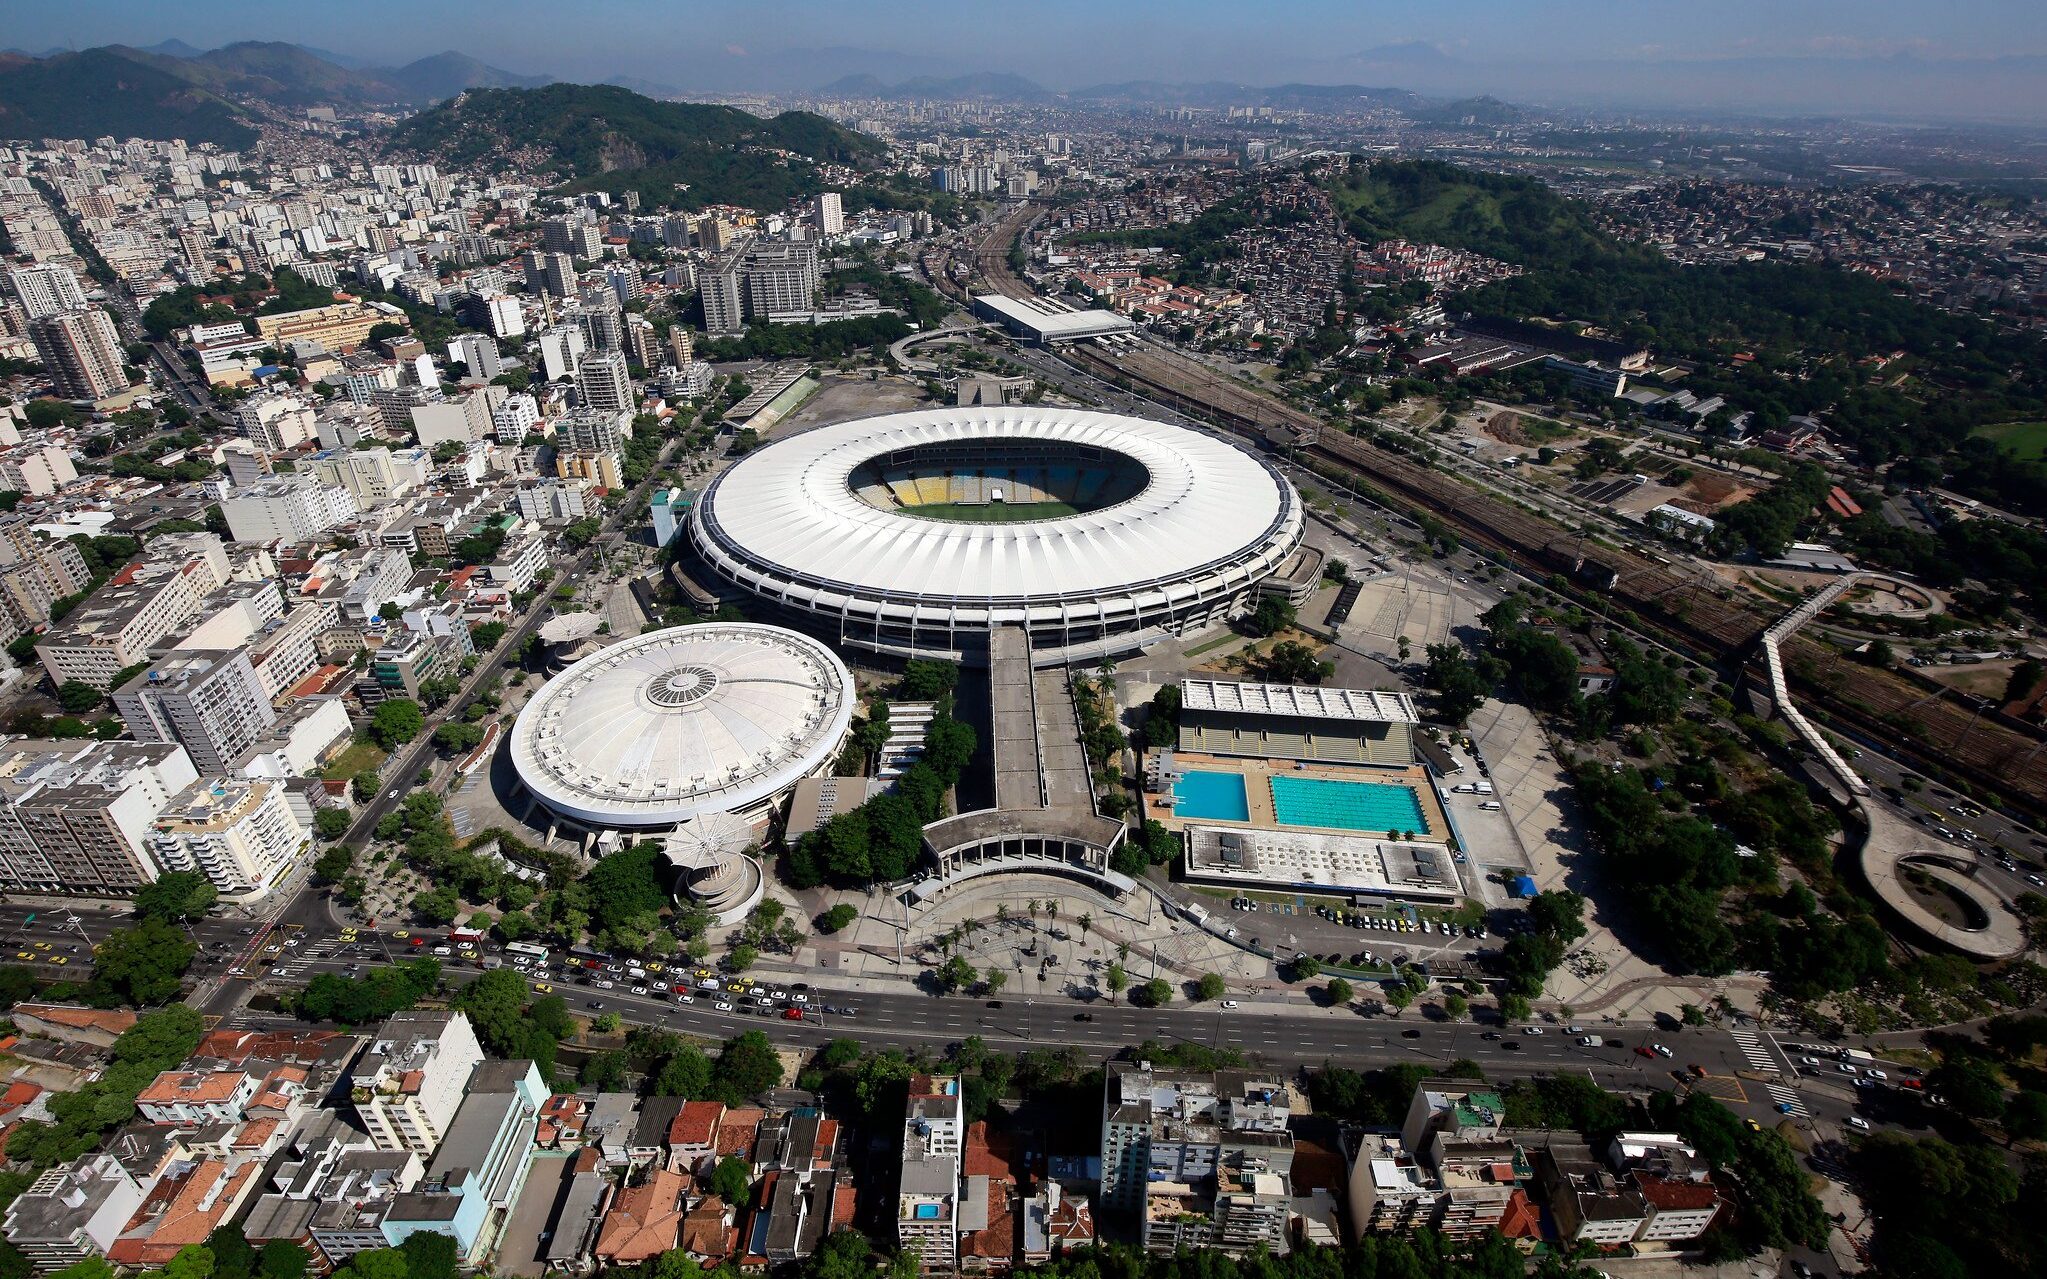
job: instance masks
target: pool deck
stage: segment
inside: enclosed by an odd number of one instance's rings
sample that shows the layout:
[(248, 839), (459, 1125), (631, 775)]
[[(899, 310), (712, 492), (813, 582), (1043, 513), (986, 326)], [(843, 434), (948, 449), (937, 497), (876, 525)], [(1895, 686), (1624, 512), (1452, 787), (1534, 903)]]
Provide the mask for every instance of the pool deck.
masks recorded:
[[(1278, 759), (1258, 759), (1176, 751), (1173, 762), (1181, 772), (1216, 772), (1240, 774), (1244, 777), (1249, 816), (1243, 823), (1211, 818), (1180, 818), (1173, 814), (1173, 797), (1169, 794), (1144, 794), (1144, 817), (1158, 820), (1175, 832), (1190, 824), (1222, 827), (1239, 826), (1260, 829), (1280, 829), (1273, 806), (1270, 778), (1276, 775), (1350, 782), (1408, 786), (1413, 790), (1430, 829), (1415, 842), (1448, 843), (1450, 826), (1422, 764), (1396, 768), (1346, 766)], [(1344, 835), (1384, 836), (1385, 831), (1363, 832), (1343, 827), (1288, 826), (1284, 829), (1325, 830)]]

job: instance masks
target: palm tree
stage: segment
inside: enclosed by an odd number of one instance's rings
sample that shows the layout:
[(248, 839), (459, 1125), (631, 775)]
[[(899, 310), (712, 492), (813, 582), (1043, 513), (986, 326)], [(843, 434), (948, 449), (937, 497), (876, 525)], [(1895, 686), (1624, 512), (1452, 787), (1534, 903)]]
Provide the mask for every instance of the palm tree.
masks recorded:
[(1056, 922), (1059, 908), (1058, 900), (1054, 899), (1046, 902), (1045, 907), (1047, 914), (1048, 920)]
[(1009, 921), (1011, 914), (1009, 906), (1005, 903), (999, 903), (997, 909), (996, 914), (997, 920), (1001, 923), (1005, 924)]
[(1409, 658), (1411, 642), (1408, 636), (1402, 635), (1397, 638), (1398, 654), (1399, 661), (1406, 662)]
[(1117, 946), (1117, 953), (1119, 962), (1127, 961), (1129, 950), (1128, 944), (1119, 942)]
[(1034, 921), (1040, 909), (1040, 903), (1038, 899), (1033, 898), (1028, 901), (1027, 906), (1027, 912), (1031, 919)]
[(1091, 913), (1084, 913), (1078, 917), (1078, 922), (1085, 937), (1093, 921)]

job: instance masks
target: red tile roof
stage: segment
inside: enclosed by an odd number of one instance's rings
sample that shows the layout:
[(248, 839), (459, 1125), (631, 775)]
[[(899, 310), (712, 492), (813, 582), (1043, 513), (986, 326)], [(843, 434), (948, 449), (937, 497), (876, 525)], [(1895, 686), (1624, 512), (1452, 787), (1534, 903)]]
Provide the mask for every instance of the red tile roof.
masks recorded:
[(670, 1125), (668, 1140), (670, 1146), (710, 1147), (717, 1135), (725, 1110), (722, 1103), (714, 1101), (692, 1100), (685, 1103)]
[(1698, 1182), (1668, 1179), (1651, 1175), (1637, 1175), (1636, 1187), (1647, 1201), (1659, 1209), (1668, 1211), (1693, 1210), (1710, 1207), (1719, 1202), (1718, 1192), (1710, 1181)]

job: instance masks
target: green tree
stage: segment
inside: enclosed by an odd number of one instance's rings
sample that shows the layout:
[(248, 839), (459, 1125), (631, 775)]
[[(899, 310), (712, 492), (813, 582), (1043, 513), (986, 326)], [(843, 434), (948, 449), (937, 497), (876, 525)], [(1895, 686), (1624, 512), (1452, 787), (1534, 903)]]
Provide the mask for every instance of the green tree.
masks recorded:
[(757, 1030), (750, 1030), (726, 1041), (719, 1054), (713, 1072), (713, 1087), (718, 1098), (728, 1105), (742, 1105), (758, 1095), (781, 1085), (783, 1076), (779, 1059), (766, 1035)]
[(1197, 983), (1197, 998), (1203, 1001), (1211, 1001), (1220, 999), (1226, 994), (1226, 987), (1223, 977), (1212, 972), (1203, 974)]
[[(329, 841), (338, 840), (346, 834), (353, 821), (347, 810), (338, 807), (326, 806), (317, 810), (315, 816), (315, 831), (319, 838)], [(344, 851), (342, 864), (344, 873), (351, 860)], [(322, 877), (337, 880), (339, 875)]]
[(135, 913), (145, 919), (155, 919), (178, 923), (203, 918), (218, 898), (217, 889), (207, 877), (196, 872), (175, 871), (165, 873), (136, 892)]
[(1104, 985), (1113, 1001), (1129, 984), (1128, 976), (1121, 963), (1111, 963), (1106, 971)]
[(711, 1059), (694, 1045), (681, 1045), (663, 1060), (653, 1085), (653, 1095), (689, 1099), (703, 1099), (711, 1093), (713, 1082), (713, 1069)]
[(1328, 982), (1325, 989), (1326, 996), (1331, 1006), (1340, 1007), (1348, 1005), (1354, 996), (1354, 988), (1348, 980), (1340, 977), (1332, 977)]
[(352, 796), (359, 803), (368, 803), (380, 793), (382, 788), (380, 775), (373, 770), (363, 770), (352, 779), (350, 786)]
[(857, 918), (858, 912), (851, 904), (841, 902), (820, 915), (817, 921), (820, 931), (830, 934), (839, 932), (851, 924)]
[(104, 699), (104, 694), (95, 686), (76, 680), (66, 680), (57, 688), (56, 699), (63, 710), (72, 714), (83, 714), (99, 706)]
[(178, 996), (181, 980), (196, 952), (196, 947), (178, 927), (159, 918), (146, 918), (131, 929), (113, 933), (102, 942), (89, 988), (91, 1000), (100, 1006), (127, 1005), (145, 1007), (164, 1003)]
[(751, 1167), (745, 1160), (729, 1156), (719, 1161), (710, 1178), (711, 1191), (728, 1205), (743, 1208), (750, 1200), (751, 1177)]
[[(268, 1240), (257, 1253), (256, 1276), (260, 1279), (303, 1279), (308, 1270), (310, 1258), (303, 1247), (288, 1240)], [(437, 1271), (411, 1270), (411, 1279), (423, 1279), (424, 1275), (442, 1273)], [(447, 1238), (450, 1261), (448, 1274), (452, 1276), (452, 1259), (453, 1239)]]
[(380, 703), (372, 714), (369, 729), (371, 737), (387, 751), (416, 739), (424, 726), (424, 716), (418, 704), (408, 699), (399, 698)]
[(1143, 984), (1139, 991), (1133, 991), (1133, 998), (1141, 992), (1143, 1004), (1148, 1007), (1157, 1008), (1163, 1007), (1170, 1003), (1173, 994), (1172, 985), (1162, 978), (1153, 978)]
[(437, 747), (447, 754), (460, 754), (471, 750), (481, 743), (485, 735), (485, 730), (477, 724), (458, 721), (450, 721), (439, 726), (435, 731), (434, 740)]

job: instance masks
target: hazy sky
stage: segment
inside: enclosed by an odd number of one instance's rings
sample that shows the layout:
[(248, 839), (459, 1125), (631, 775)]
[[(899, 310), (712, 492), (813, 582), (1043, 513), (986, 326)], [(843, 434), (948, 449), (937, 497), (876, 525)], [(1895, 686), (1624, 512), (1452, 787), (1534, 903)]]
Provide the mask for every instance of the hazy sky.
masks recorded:
[[(1903, 54), (1934, 62), (2047, 54), (2047, 0), (1274, 0), (761, 0), (704, 4), (681, 0), (356, 0), (337, 5), (281, 4), (271, 0), (0, 0), (0, 41), (33, 51), (117, 42), (145, 45), (174, 37), (203, 48), (241, 39), (294, 41), (391, 65), (452, 47), (510, 70), (592, 80), (623, 74), (701, 90), (808, 87), (857, 70), (888, 76), (989, 70), (1017, 72), (1056, 89), (1124, 79), (1363, 82), (1431, 90), (1601, 94), (1602, 76), (1585, 74), (1587, 64), (1612, 65), (1614, 87), (1650, 64), (1784, 56), (1863, 60)], [(1750, 78), (1724, 96), (1798, 99), (1799, 86)], [(1360, 60), (1359, 53), (1410, 43), (1426, 46)], [(1966, 87), (1962, 67), (1938, 69)], [(1690, 67), (1687, 82), (1711, 84)], [(1882, 100), (1880, 81), (1866, 91)]]

